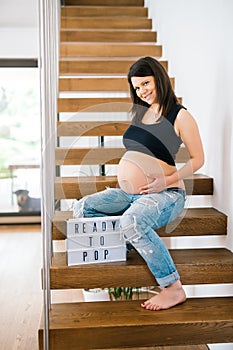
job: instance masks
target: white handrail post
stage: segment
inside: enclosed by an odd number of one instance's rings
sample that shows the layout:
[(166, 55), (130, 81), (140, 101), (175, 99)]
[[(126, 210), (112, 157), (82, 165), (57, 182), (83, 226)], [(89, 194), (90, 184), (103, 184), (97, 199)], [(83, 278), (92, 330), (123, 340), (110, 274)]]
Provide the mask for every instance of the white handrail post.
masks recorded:
[(39, 28), (40, 38), (39, 56), (40, 80), (40, 103), (41, 125), (41, 177), (42, 199), (42, 236), (43, 240), (42, 244), (43, 250), (43, 293), (44, 305), (43, 350), (49, 350), (49, 320), (50, 298), (50, 267), (52, 252), (52, 239), (51, 235), (52, 229), (52, 220), (54, 212), (54, 190), (55, 168), (56, 125), (57, 115), (58, 75), (58, 62), (59, 32), (60, 4), (58, 0), (39, 0)]

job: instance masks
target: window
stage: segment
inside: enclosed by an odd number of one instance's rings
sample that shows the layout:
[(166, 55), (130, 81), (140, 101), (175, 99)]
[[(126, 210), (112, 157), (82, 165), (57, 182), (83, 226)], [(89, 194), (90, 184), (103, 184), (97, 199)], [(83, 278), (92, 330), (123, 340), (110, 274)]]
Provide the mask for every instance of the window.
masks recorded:
[(36, 212), (40, 211), (40, 123), (39, 98), (39, 69), (36, 67), (4, 67), (0, 66), (0, 150), (0, 212), (5, 214), (14, 213), (31, 215)]

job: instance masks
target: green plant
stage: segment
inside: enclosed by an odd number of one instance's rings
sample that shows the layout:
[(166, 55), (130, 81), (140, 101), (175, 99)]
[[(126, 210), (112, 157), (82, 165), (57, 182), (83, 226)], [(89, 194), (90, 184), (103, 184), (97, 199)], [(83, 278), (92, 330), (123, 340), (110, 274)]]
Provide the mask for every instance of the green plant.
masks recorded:
[(132, 288), (134, 287), (116, 287), (112, 288), (108, 288), (108, 292), (110, 297), (110, 300), (132, 300), (134, 295), (136, 295), (137, 299), (139, 299), (140, 289), (140, 287)]

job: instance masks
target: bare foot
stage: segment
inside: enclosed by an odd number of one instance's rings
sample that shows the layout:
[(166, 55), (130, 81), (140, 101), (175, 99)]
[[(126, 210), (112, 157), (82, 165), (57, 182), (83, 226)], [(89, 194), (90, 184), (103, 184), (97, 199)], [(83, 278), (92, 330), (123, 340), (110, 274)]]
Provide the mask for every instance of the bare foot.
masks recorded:
[(186, 300), (186, 296), (184, 290), (180, 281), (178, 280), (173, 284), (163, 289), (159, 294), (154, 296), (141, 304), (142, 307), (148, 310), (159, 311), (157, 310), (167, 309), (172, 307), (178, 304), (182, 303)]

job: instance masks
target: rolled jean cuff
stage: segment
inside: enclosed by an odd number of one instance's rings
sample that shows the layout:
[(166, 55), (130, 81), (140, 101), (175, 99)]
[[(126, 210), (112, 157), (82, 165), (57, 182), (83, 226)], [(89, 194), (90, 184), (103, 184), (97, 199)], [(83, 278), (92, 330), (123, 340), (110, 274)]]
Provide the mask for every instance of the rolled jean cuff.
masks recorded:
[(169, 275), (165, 277), (161, 278), (156, 278), (157, 281), (160, 287), (164, 287), (163, 288), (168, 286), (174, 283), (178, 280), (180, 280), (180, 276), (177, 270), (176, 271)]

